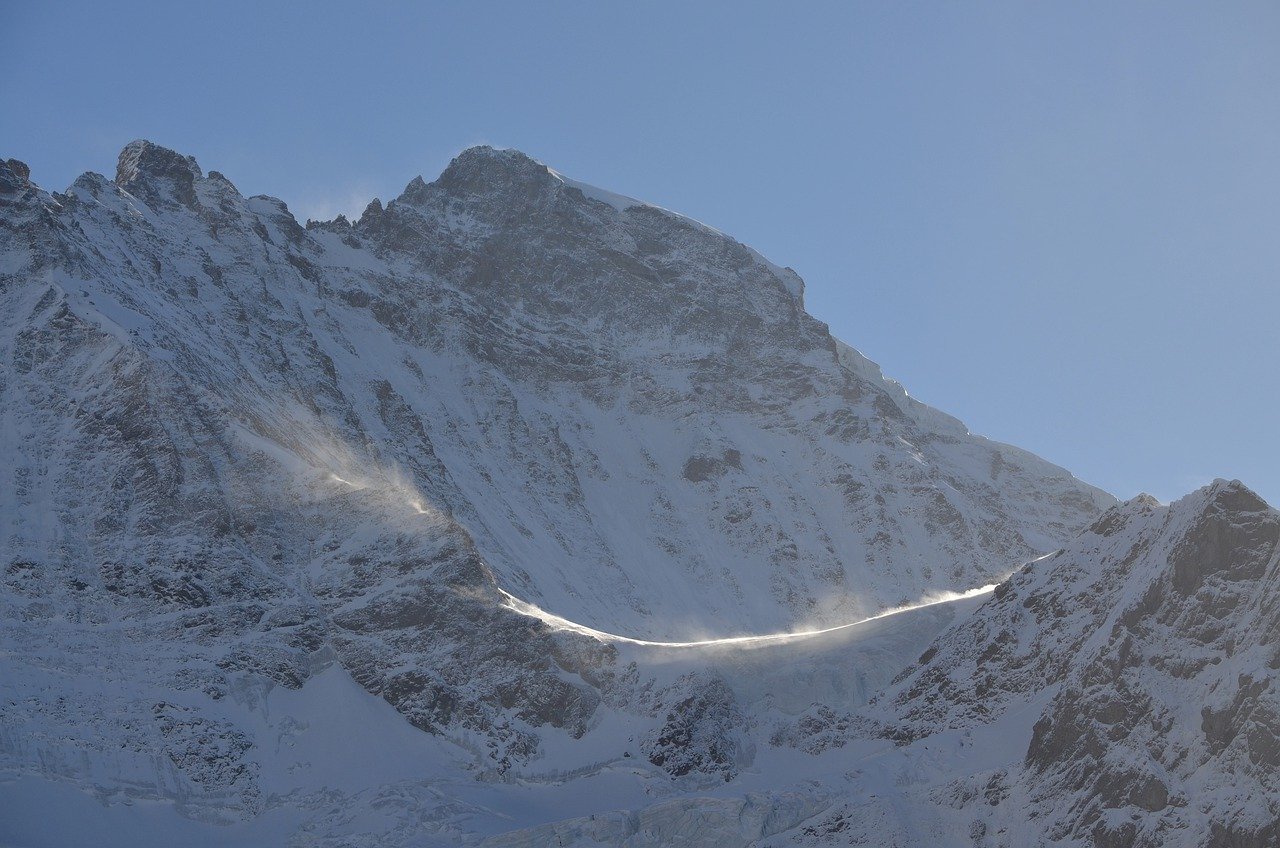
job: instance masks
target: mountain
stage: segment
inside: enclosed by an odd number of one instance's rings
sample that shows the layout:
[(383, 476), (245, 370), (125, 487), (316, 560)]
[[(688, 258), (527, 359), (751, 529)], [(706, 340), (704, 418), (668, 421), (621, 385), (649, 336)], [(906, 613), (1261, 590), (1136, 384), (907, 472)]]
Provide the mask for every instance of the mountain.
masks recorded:
[[(628, 643), (606, 634), (664, 643), (838, 626), (931, 596), (994, 583), (1025, 560), (1063, 546), (1115, 500), (1032, 454), (971, 435), (961, 423), (916, 401), (804, 310), (802, 280), (725, 235), (674, 213), (578, 183), (513, 150), (468, 149), (431, 184), (417, 177), (395, 201), (371, 203), (359, 220), (298, 223), (279, 199), (242, 196), (223, 175), (143, 140), (123, 149), (114, 179), (86, 173), (62, 194), (43, 191), (16, 159), (0, 164), (0, 532), (5, 540), (0, 597), (5, 636), (0, 683), (0, 801), (14, 841), (43, 844), (98, 838), (109, 824), (123, 843), (244, 840), (390, 844), (439, 838), (443, 844), (713, 786), (760, 786), (759, 769), (774, 749), (805, 758), (841, 743), (862, 704), (976, 601), (937, 605), (793, 643), (687, 649)], [(820, 792), (789, 803), (793, 817), (827, 803)], [(68, 812), (56, 822), (29, 816), (51, 803)]]

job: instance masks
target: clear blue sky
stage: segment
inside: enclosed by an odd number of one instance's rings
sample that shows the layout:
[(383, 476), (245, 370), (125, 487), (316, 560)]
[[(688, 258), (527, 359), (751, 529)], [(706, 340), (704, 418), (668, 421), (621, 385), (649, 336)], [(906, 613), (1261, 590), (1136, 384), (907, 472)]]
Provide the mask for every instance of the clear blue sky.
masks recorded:
[(371, 197), (393, 198), (419, 172), (430, 179), (463, 147), (480, 142), (519, 148), (576, 178), (685, 212), (747, 242), (808, 280), (808, 308), (920, 398), (964, 419), (974, 431), (1031, 449), (1123, 497), (1146, 489), (1166, 501), (1216, 476), (1238, 477), (1280, 503), (1280, 34), (1280, 3), (601, 3), (422, 4), (308, 3), (79, 3), (6, 1), (0, 37), (0, 155), (28, 160), (38, 183), (61, 190), (85, 169), (112, 174), (118, 148), (141, 136), (196, 156), (204, 168), (221, 170), (245, 192), (283, 197), (300, 217), (358, 212)]

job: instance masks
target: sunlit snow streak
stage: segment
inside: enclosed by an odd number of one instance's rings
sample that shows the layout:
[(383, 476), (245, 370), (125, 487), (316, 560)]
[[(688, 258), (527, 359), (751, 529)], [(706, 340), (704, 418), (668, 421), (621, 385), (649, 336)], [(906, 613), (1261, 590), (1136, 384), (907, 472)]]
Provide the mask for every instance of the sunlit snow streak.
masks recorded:
[(938, 599), (895, 608), (852, 622), (827, 628), (689, 641), (663, 641), (639, 639), (610, 633), (586, 626), (555, 615), (499, 589), (512, 610), (539, 619), (555, 629), (574, 632), (606, 642), (675, 649), (721, 646), (753, 647), (815, 637), (845, 630), (870, 622), (919, 609), (991, 593), (998, 584), (991, 584), (962, 593), (950, 593)]
[[(586, 635), (603, 642), (674, 649), (725, 646), (751, 647), (811, 638), (845, 630), (877, 620), (920, 609), (980, 596), (992, 592), (998, 584), (991, 584), (961, 593), (945, 593), (940, 597), (914, 604), (897, 607), (853, 622), (820, 629), (799, 630), (765, 634), (684, 641), (645, 640), (611, 633), (577, 623), (542, 609), (513, 595), (499, 587), (508, 608), (521, 614), (538, 619), (554, 629)], [(431, 515), (420, 500), (408, 499), (406, 504), (419, 514)], [(331, 473), (330, 479), (357, 489), (364, 487)]]
[(329, 475), (330, 479), (337, 482), (348, 486), (355, 489), (359, 489), (363, 487), (351, 481), (345, 479), (332, 472)]

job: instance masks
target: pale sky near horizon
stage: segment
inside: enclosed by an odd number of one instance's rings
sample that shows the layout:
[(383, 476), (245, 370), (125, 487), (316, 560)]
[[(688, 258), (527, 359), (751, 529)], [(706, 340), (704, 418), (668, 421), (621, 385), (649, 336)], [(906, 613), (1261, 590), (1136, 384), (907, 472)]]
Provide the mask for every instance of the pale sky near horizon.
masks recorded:
[(569, 176), (688, 214), (734, 236), (806, 278), (808, 309), (918, 397), (966, 421), (972, 431), (1031, 450), (1123, 498), (1146, 490), (1168, 501), (1218, 476), (1239, 478), (1280, 505), (1280, 345), (1274, 340), (1280, 311), (1280, 4), (1274, 3), (441, 3), (111, 3), (5, 0), (0, 44), (0, 156), (25, 160), (42, 186), (61, 191), (83, 170), (113, 174), (118, 149), (141, 136), (197, 157), (203, 169), (223, 171), (244, 193), (278, 195), (302, 218), (358, 213), (372, 197), (394, 198), (416, 174), (432, 179), (458, 150), (477, 142), (518, 148)]

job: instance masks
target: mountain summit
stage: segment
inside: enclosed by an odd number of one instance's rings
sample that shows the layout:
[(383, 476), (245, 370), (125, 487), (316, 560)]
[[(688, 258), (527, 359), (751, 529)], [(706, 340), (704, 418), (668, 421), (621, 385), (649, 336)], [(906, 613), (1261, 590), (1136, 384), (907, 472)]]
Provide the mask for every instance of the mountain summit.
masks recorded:
[(135, 195), (153, 202), (162, 202), (168, 197), (176, 197), (188, 205), (195, 202), (194, 188), (196, 181), (203, 179), (203, 174), (193, 157), (181, 155), (145, 140), (139, 140), (129, 144), (121, 151), (118, 161), (115, 182), (118, 187)]

